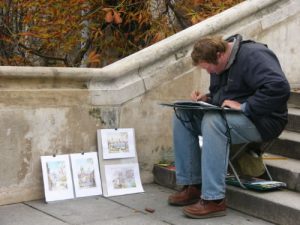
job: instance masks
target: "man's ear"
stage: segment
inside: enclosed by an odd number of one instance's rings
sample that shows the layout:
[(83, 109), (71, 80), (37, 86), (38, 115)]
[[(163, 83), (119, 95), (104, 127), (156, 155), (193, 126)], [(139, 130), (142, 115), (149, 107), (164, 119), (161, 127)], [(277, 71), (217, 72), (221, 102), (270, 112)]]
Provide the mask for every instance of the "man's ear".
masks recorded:
[(223, 52), (217, 52), (217, 58), (218, 64), (219, 62), (224, 60), (225, 53)]
[(217, 54), (217, 57), (218, 59), (224, 55), (224, 53), (220, 52), (215, 53)]

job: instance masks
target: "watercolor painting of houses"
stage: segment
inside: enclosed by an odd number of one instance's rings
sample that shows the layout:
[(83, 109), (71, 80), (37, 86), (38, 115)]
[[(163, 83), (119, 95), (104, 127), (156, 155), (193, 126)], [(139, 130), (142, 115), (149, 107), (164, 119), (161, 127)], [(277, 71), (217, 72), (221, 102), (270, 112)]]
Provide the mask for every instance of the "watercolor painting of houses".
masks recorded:
[(109, 154), (117, 153), (121, 153), (121, 152), (125, 153), (129, 153), (128, 134), (127, 132), (119, 132), (117, 133), (109, 133), (107, 136), (107, 140), (108, 150)]
[(67, 177), (66, 172), (66, 162), (64, 161), (51, 161), (46, 163), (48, 180), (49, 190), (49, 191), (53, 191), (66, 190), (68, 189)]
[(102, 140), (103, 159), (107, 159), (128, 158), (135, 157), (135, 151), (136, 153), (135, 144), (134, 130), (131, 128), (120, 128), (118, 129), (102, 129), (97, 133), (102, 137), (98, 137), (98, 140)]
[(143, 192), (143, 188), (141, 183), (139, 170), (138, 165), (137, 163), (132, 163), (128, 164), (123, 164), (105, 165), (105, 173), (107, 189), (107, 196), (112, 196), (128, 194)]
[(99, 172), (98, 157), (97, 152), (89, 152), (85, 153), (70, 154), (73, 176), (75, 192), (76, 197), (80, 197), (96, 195), (101, 195), (102, 193), (100, 174)]
[(55, 156), (41, 156), (42, 169), (45, 195), (46, 202), (67, 199), (74, 198), (73, 187), (70, 165), (69, 156), (67, 155), (57, 155)]
[(99, 133), (98, 131), (97, 134), (101, 136), (99, 137), (98, 135), (98, 140), (102, 139), (102, 145), (103, 159), (109, 159), (126, 158), (135, 157), (136, 153), (135, 144), (134, 129), (130, 128), (120, 128), (118, 129), (101, 129)]

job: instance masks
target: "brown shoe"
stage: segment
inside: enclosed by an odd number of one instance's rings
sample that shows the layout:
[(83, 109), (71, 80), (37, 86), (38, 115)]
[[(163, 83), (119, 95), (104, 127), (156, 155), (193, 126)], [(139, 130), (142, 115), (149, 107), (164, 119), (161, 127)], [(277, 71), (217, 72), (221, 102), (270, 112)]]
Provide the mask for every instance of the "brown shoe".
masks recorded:
[(195, 186), (190, 185), (188, 186), (184, 186), (182, 190), (169, 196), (168, 201), (168, 202), (170, 205), (179, 206), (184, 206), (192, 204), (197, 202), (200, 198), (201, 193), (199, 189)]
[(226, 208), (225, 199), (224, 199), (219, 203), (214, 202), (216, 201), (209, 201), (201, 199), (196, 203), (192, 205), (184, 207), (183, 209), (183, 213), (188, 217), (193, 218), (207, 218), (221, 216), (225, 216), (226, 214)]

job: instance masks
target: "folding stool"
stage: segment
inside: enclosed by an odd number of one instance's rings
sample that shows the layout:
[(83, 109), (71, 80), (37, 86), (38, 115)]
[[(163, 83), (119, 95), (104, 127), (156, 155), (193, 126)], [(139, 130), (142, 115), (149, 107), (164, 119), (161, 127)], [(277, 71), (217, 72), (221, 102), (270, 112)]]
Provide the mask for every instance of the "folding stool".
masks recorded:
[[(242, 154), (246, 154), (246, 152), (250, 153), (254, 157), (258, 157), (264, 152), (270, 149), (274, 143), (275, 141), (275, 139), (268, 142), (256, 143), (252, 142), (243, 144), (235, 153), (229, 156), (229, 160), (228, 163), (230, 168), (233, 173), (234, 177), (235, 177), (239, 184), (242, 188), (247, 189), (243, 183), (241, 181), (240, 176), (237, 171), (237, 170), (234, 165), (234, 161), (238, 159)], [(268, 179), (272, 181), (273, 179), (267, 167), (263, 161), (263, 165), (268, 178)], [(248, 148), (252, 145), (254, 145), (257, 147), (254, 149)], [(262, 152), (256, 152), (257, 149)]]

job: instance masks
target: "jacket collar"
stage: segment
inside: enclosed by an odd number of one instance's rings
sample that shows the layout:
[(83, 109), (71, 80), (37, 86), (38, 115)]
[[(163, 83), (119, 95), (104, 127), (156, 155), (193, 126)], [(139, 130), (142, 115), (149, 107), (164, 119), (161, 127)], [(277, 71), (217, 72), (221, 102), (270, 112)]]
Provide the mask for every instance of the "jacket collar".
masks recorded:
[(236, 58), (236, 56), (240, 47), (240, 45), (243, 39), (241, 35), (240, 34), (236, 34), (232, 36), (231, 36), (226, 39), (225, 40), (229, 42), (233, 42), (233, 45), (231, 53), (228, 61), (226, 65), (225, 70), (229, 69), (234, 62)]

